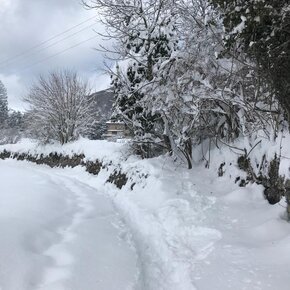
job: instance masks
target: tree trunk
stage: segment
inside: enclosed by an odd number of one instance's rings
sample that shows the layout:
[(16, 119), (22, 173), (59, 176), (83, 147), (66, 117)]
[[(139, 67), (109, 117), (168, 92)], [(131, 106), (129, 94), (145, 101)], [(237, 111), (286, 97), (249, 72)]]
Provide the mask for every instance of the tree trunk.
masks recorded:
[(170, 156), (172, 156), (173, 152), (169, 136), (165, 134), (163, 136), (164, 143), (168, 152), (169, 152)]
[(192, 140), (189, 138), (185, 143), (185, 147), (184, 154), (186, 158), (188, 166), (188, 169), (192, 169)]

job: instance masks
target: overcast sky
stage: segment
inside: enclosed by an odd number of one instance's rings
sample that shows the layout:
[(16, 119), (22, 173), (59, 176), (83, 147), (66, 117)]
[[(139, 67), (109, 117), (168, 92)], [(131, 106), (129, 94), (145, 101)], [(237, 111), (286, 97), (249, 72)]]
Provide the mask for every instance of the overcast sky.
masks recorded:
[[(8, 90), (9, 105), (11, 108), (23, 110), (24, 106), (22, 100), (31, 84), (39, 74), (45, 74), (46, 72), (54, 69), (65, 68), (75, 69), (81, 74), (90, 79), (95, 90), (105, 89), (109, 82), (108, 77), (103, 75), (103, 55), (94, 49), (98, 47), (98, 43), (103, 41), (94, 30), (101, 31), (102, 27), (94, 18), (98, 13), (93, 10), (87, 10), (81, 5), (80, 0), (0, 0), (0, 78)], [(60, 33), (64, 34), (54, 38), (53, 37)], [(79, 44), (81, 42), (85, 42), (76, 47), (70, 48)], [(86, 40), (96, 36), (96, 38), (86, 41)], [(62, 53), (65, 49), (69, 49)]]

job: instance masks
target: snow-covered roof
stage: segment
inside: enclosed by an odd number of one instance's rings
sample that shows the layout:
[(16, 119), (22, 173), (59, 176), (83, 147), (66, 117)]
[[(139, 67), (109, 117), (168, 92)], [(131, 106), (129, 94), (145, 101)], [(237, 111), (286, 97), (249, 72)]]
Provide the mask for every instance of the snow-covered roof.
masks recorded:
[(121, 124), (125, 125), (125, 123), (121, 121), (110, 121), (112, 120), (108, 121), (107, 120), (106, 124)]

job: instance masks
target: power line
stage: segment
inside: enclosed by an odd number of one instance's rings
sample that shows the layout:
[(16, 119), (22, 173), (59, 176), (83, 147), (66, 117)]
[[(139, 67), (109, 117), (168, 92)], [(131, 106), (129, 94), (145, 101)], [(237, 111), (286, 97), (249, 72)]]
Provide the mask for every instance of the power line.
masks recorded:
[(92, 27), (97, 24), (95, 23), (93, 23), (69, 35), (64, 37), (57, 41), (52, 43), (47, 46), (43, 47), (37, 47), (39, 48), (35, 50), (35, 49), (22, 55), (24, 57), (19, 57), (12, 59), (10, 59), (12, 60), (6, 63), (8, 64), (1, 65), (1, 62), (0, 65), (0, 69), (10, 65), (10, 64), (15, 62), (16, 61), (20, 58), (20, 61), (23, 61), (27, 59), (31, 56), (37, 53), (39, 53), (64, 41), (65, 40), (70, 38), (91, 27)]
[(66, 33), (71, 31), (76, 28), (90, 21), (96, 17), (94, 16), (95, 17), (91, 17), (77, 24), (62, 32), (57, 34), (42, 42), (31, 47), (26, 50), (7, 59), (0, 62), (0, 65), (4, 64), (22, 56), (35, 49), (42, 46), (47, 43), (53, 40)]
[(59, 52), (43, 59), (28, 66), (23, 68), (22, 71), (29, 69), (29, 68), (44, 62), (61, 54), (65, 53), (65, 52), (70, 50), (81, 45), (82, 44), (87, 42), (99, 36), (97, 35), (94, 36), (78, 43)]

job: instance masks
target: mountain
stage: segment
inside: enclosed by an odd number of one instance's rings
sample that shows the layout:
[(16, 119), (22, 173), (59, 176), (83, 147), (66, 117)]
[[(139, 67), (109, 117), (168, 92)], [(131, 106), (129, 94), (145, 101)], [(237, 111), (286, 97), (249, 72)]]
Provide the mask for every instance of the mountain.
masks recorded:
[(97, 112), (98, 112), (101, 119), (104, 119), (109, 120), (111, 116), (112, 112), (112, 108), (114, 100), (114, 96), (112, 91), (109, 89), (105, 90), (103, 90), (95, 93), (91, 95), (95, 101), (95, 108)]

